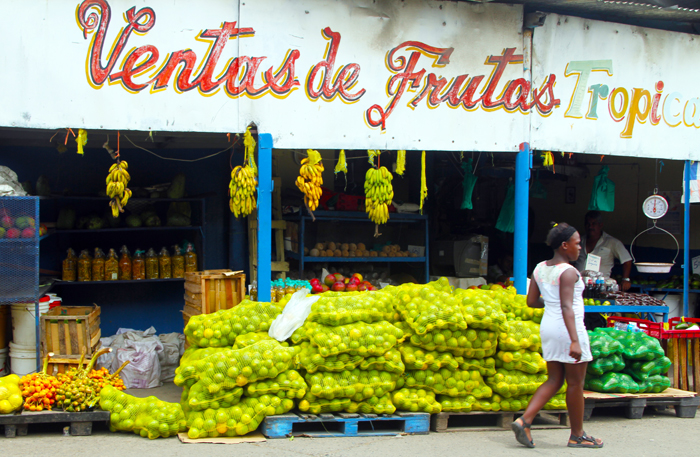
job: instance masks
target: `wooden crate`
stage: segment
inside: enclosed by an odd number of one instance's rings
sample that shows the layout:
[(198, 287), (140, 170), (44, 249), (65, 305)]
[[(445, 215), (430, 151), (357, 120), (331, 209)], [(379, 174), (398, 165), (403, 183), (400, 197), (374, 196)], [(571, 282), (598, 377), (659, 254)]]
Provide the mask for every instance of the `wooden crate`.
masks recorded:
[[(77, 367), (79, 363), (79, 359), (71, 358), (62, 358), (50, 358), (47, 367), (47, 373), (51, 375), (55, 376), (59, 373), (64, 373), (68, 371), (73, 367)], [(90, 360), (86, 358), (83, 363), (84, 367)]]
[(100, 325), (100, 315), (101, 311), (99, 306), (93, 304), (93, 307), (58, 306), (50, 310), (45, 314), (41, 316), (41, 344), (42, 354), (54, 353), (56, 359), (79, 359), (84, 352), (86, 358), (90, 358), (99, 347), (101, 334)]
[(185, 274), (185, 305), (183, 313), (190, 316), (213, 313), (220, 310), (229, 309), (239, 304), (245, 298), (245, 274), (228, 270), (207, 270)]

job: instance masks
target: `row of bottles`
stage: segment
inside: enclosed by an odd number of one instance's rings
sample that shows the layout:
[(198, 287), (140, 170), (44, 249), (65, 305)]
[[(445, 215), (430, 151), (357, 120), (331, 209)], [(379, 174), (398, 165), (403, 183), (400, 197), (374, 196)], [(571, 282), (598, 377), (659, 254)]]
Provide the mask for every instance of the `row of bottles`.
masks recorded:
[[(288, 278), (286, 279), (279, 279), (271, 282), (271, 295), (270, 302), (280, 302), (284, 296), (288, 294), (292, 294), (301, 289), (306, 287), (310, 292), (312, 288), (308, 280), (293, 280)], [(253, 281), (250, 288), (249, 295), (251, 301), (257, 301), (258, 290), (257, 285), (257, 281)]]
[(86, 248), (77, 258), (73, 249), (69, 249), (67, 256), (62, 265), (62, 280), (67, 281), (103, 281), (184, 278), (185, 273), (197, 271), (197, 256), (191, 243), (189, 243), (183, 255), (181, 246), (174, 246), (172, 257), (166, 247), (162, 248), (158, 255), (152, 248), (146, 252), (137, 249), (132, 257), (127, 247), (123, 245), (120, 251), (122, 257), (118, 258), (114, 249), (110, 249), (107, 255), (99, 248), (95, 248), (93, 257)]

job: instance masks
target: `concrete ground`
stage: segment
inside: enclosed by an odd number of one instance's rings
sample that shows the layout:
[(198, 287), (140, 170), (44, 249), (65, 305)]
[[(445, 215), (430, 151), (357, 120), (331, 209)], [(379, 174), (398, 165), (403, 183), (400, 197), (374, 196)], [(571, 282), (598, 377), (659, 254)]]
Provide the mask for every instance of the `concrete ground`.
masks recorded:
[[(436, 433), (418, 436), (351, 438), (304, 438), (269, 440), (265, 442), (222, 445), (218, 444), (183, 444), (176, 438), (150, 440), (128, 433), (110, 433), (105, 424), (95, 424), (92, 437), (62, 437), (62, 425), (30, 425), (28, 435), (9, 439), (0, 434), (0, 456), (40, 456), (67, 457), (87, 455), (105, 457), (123, 457), (140, 455), (176, 457), (198, 455), (248, 457), (311, 456), (315, 457), (338, 456), (354, 457), (427, 456), (451, 457), (476, 456), (525, 455), (555, 456), (587, 454), (643, 457), (664, 455), (675, 456), (697, 455), (696, 447), (700, 425), (700, 414), (693, 419), (677, 419), (672, 408), (660, 411), (648, 407), (642, 420), (625, 419), (623, 408), (599, 408), (594, 410), (592, 420), (585, 424), (588, 433), (605, 440), (605, 447), (600, 450), (570, 449), (566, 447), (569, 430), (535, 430), (533, 434), (537, 449), (527, 449), (517, 444), (511, 431)], [(181, 389), (171, 384), (157, 389), (128, 390), (128, 393), (141, 397), (152, 395), (166, 401), (179, 401)]]

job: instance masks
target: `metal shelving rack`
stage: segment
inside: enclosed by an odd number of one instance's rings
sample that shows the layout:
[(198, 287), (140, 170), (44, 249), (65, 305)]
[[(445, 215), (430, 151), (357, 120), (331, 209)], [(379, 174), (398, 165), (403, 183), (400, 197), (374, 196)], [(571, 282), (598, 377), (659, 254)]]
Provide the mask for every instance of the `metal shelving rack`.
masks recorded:
[[(299, 264), (299, 277), (303, 276), (305, 263), (314, 262), (333, 262), (337, 263), (358, 262), (387, 263), (423, 263), (425, 267), (425, 282), (429, 283), (429, 240), (428, 215), (401, 213), (391, 213), (387, 223), (424, 223), (425, 241), (425, 255), (418, 257), (314, 257), (302, 254), (305, 244), (306, 222), (312, 220), (311, 216), (301, 211), (298, 213), (283, 219), (299, 223), (299, 253), (285, 251), (286, 256), (298, 260)], [(318, 221), (340, 221), (373, 223), (364, 212), (336, 211), (315, 211), (314, 218)]]

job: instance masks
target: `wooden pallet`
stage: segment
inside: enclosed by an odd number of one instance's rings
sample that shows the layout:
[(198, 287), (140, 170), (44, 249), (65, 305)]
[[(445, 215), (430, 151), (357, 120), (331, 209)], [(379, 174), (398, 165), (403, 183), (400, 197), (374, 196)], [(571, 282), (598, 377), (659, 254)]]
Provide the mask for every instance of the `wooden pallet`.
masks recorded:
[(677, 417), (684, 418), (694, 418), (700, 403), (700, 397), (697, 397), (695, 392), (691, 392), (670, 388), (663, 392), (654, 394), (650, 393), (640, 394), (613, 394), (584, 391), (585, 406), (584, 413), (584, 421), (590, 420), (594, 408), (603, 407), (624, 407), (626, 417), (630, 419), (641, 419), (643, 415), (645, 407), (649, 406), (656, 407), (662, 407), (673, 406)]
[[(464, 413), (442, 412), (431, 416), (431, 432), (456, 432), (479, 431), (498, 431), (511, 430), (511, 424), (514, 420), (522, 415), (525, 411), (513, 412), (500, 411), (496, 412), (473, 411)], [(533, 422), (532, 429), (545, 429), (570, 428), (568, 412), (564, 410), (548, 410), (540, 412)]]
[[(284, 231), (287, 227), (286, 222), (282, 218), (281, 187), (281, 178), (273, 178), (274, 186), (272, 197), (272, 229), (274, 233), (275, 260), (271, 262), (271, 272), (279, 272), (282, 278), (286, 278), (286, 273), (289, 272), (289, 263), (285, 261), (284, 248)], [(248, 217), (249, 260), (250, 282), (257, 280), (257, 255), (258, 243), (257, 232), (258, 226), (256, 209)]]
[(70, 423), (70, 433), (74, 436), (89, 436), (92, 432), (92, 424), (95, 422), (109, 422), (110, 418), (110, 411), (104, 411), (72, 412), (54, 411), (48, 411), (34, 412), (22, 411), (20, 414), (0, 415), (0, 425), (5, 425), (5, 437), (10, 438), (27, 435), (29, 424), (66, 423)]
[(430, 415), (426, 413), (398, 412), (390, 415), (343, 413), (323, 414), (317, 415), (301, 413), (291, 413), (266, 417), (262, 424), (261, 431), (268, 438), (283, 438), (293, 436), (301, 436), (318, 438), (327, 437), (381, 436), (410, 435), (429, 434)]

